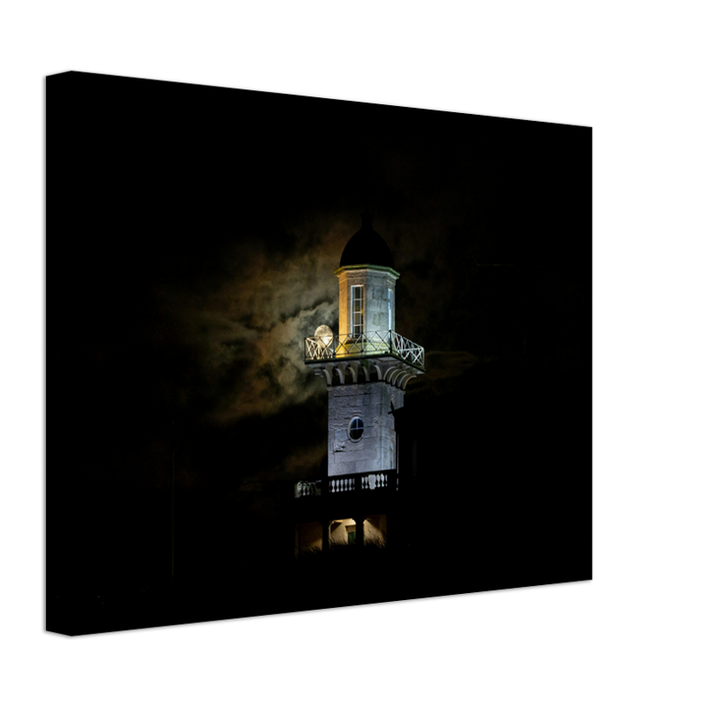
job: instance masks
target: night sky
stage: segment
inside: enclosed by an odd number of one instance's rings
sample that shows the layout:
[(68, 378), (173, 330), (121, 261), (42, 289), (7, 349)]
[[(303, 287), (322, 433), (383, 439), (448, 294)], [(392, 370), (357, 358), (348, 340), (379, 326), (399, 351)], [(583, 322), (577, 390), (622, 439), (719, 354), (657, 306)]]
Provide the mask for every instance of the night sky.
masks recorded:
[[(454, 413), (471, 417), (487, 380), (536, 382), (508, 388), (516, 410), (532, 410), (544, 419), (543, 440), (576, 450), (583, 479), (590, 476), (592, 276), (591, 207), (591, 129), (586, 128), (198, 86), (70, 73), (47, 79), (47, 491), (49, 604), (79, 606), (113, 587), (144, 592), (170, 573), (171, 476), (175, 474), (175, 574), (195, 576), (257, 553), (237, 538), (258, 531), (254, 518), (277, 519), (272, 500), (292, 491), (292, 479), (319, 478), (326, 460), (326, 386), (302, 365), (303, 339), (325, 323), (337, 333), (337, 279), (333, 272), (366, 207), (393, 253), (397, 271), (396, 330), (426, 348), (426, 375), (409, 383), (405, 404), (447, 419), (446, 400), (453, 400)], [(283, 541), (263, 531), (266, 550)], [(528, 421), (516, 425), (516, 444), (521, 444), (526, 426)], [(432, 443), (438, 451), (449, 442), (440, 436)]]

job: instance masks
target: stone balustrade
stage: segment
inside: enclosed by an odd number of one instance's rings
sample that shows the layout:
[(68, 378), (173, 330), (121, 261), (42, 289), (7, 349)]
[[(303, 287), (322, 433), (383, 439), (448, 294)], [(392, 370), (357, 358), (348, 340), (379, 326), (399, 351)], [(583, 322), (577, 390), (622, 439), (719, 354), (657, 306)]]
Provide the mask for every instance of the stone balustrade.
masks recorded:
[(399, 486), (399, 478), (395, 470), (377, 472), (365, 472), (344, 476), (330, 477), (326, 480), (298, 481), (295, 485), (295, 498), (301, 498), (315, 496), (323, 495), (323, 488), (327, 483), (327, 494), (345, 494), (359, 492), (367, 492), (385, 490), (397, 490)]

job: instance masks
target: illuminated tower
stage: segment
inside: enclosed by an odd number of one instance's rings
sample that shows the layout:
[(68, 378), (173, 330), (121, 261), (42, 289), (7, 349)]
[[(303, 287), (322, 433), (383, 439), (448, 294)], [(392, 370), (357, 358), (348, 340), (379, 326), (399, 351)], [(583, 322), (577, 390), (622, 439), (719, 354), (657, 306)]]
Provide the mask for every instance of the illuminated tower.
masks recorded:
[(336, 274), (339, 281), (339, 333), (335, 337), (327, 326), (319, 327), (314, 336), (305, 339), (305, 363), (326, 380), (328, 394), (328, 473), (330, 490), (361, 486), (370, 488), (387, 483), (387, 475), (374, 473), (397, 470), (397, 443), (393, 411), (403, 406), (405, 388), (409, 380), (424, 372), (424, 349), (395, 332), (395, 284), (400, 275), (394, 268), (393, 257), (386, 243), (372, 228), (370, 215), (364, 214), (361, 229), (350, 238), (342, 254)]

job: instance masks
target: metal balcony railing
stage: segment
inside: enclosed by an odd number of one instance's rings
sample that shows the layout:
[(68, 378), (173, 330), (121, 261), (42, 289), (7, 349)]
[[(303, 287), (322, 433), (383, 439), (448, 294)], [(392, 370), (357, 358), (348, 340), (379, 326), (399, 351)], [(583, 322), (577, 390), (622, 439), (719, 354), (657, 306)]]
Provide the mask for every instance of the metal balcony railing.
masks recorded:
[(349, 334), (330, 337), (316, 336), (305, 338), (305, 362), (333, 361), (358, 356), (391, 355), (415, 366), (424, 369), (424, 348), (393, 331), (373, 331), (354, 336)]

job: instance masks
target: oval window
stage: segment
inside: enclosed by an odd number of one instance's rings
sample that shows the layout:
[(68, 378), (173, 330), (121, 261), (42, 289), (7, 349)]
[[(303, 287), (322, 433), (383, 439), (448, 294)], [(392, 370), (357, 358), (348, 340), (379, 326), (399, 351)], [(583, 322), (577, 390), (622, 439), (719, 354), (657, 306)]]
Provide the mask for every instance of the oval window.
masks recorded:
[(354, 417), (350, 422), (349, 429), (349, 433), (350, 439), (354, 441), (358, 441), (362, 437), (364, 430), (364, 425), (363, 420), (359, 417)]

